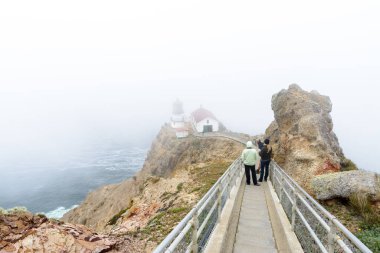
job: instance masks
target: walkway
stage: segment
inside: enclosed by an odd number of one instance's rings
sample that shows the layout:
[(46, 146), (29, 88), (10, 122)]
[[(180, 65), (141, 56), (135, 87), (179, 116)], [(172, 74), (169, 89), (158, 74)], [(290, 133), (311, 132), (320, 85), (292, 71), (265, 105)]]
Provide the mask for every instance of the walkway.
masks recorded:
[(269, 186), (264, 181), (259, 187), (251, 185), (245, 185), (243, 200), (240, 212), (240, 217), (234, 247), (234, 253), (252, 253), (256, 252), (265, 253), (277, 253), (271, 224), (268, 212), (268, 209), (265, 197), (265, 190)]

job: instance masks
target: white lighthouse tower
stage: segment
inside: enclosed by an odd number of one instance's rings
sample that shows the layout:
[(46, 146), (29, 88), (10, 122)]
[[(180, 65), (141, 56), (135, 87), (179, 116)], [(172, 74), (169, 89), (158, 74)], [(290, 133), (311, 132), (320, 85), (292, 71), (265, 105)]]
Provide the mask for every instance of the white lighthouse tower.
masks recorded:
[(177, 138), (183, 138), (188, 136), (189, 132), (187, 126), (186, 128), (184, 109), (183, 111), (183, 106), (182, 102), (177, 99), (173, 104), (173, 110), (171, 118), (171, 127), (175, 129)]
[(173, 104), (173, 110), (171, 118), (171, 126), (176, 129), (185, 127), (185, 116), (183, 108), (183, 105), (181, 101), (177, 99)]

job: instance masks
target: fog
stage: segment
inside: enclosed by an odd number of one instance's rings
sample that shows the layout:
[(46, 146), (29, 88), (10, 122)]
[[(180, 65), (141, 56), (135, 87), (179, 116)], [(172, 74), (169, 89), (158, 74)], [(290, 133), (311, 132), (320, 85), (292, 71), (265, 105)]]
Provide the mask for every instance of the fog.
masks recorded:
[(173, 101), (177, 98), (183, 101), (187, 114), (201, 106), (212, 111), (230, 130), (252, 134), (263, 133), (273, 119), (270, 96), (294, 82), (307, 90), (317, 90), (322, 94), (330, 96), (333, 103), (334, 128), (346, 155), (361, 168), (380, 172), (380, 163), (377, 158), (380, 135), (378, 129), (380, 105), (379, 93), (380, 75), (380, 4), (378, 0), (348, 1), (245, 1), (232, 1), (30, 1), (10, 1), (0, 3), (0, 173), (17, 169), (18, 165), (35, 161), (54, 164), (69, 159), (86, 149), (119, 144), (147, 148), (162, 125), (169, 120)]

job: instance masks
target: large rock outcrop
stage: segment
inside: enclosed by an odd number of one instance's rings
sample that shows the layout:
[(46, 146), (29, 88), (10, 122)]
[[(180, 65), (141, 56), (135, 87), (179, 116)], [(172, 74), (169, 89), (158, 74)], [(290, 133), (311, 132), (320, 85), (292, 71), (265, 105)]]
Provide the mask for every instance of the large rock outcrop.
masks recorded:
[(302, 90), (297, 84), (292, 84), (287, 88), (272, 96), (272, 108), (274, 112), (275, 121), (270, 125), (266, 131), (266, 135), (270, 138), (275, 152), (275, 159), (298, 183), (311, 192), (310, 181), (317, 175), (341, 171), (345, 160), (344, 155), (338, 141), (337, 137), (333, 131), (333, 123), (330, 114), (332, 110), (332, 104), (329, 97), (321, 95), (315, 91), (309, 92)]
[(345, 172), (333, 173), (315, 177), (312, 182), (312, 187), (317, 198), (321, 200), (326, 200), (336, 198), (348, 198), (352, 195), (356, 193), (363, 193), (369, 196), (372, 200), (376, 201), (380, 199), (380, 176), (374, 172), (360, 171), (349, 171)]
[(21, 252), (33, 252), (37, 253), (41, 252), (124, 252), (117, 249), (118, 242), (120, 244), (120, 239), (110, 237), (96, 234), (85, 227), (80, 225), (65, 224), (62, 222), (54, 222), (41, 215), (35, 215), (23, 210), (17, 210), (0, 214), (0, 253)]

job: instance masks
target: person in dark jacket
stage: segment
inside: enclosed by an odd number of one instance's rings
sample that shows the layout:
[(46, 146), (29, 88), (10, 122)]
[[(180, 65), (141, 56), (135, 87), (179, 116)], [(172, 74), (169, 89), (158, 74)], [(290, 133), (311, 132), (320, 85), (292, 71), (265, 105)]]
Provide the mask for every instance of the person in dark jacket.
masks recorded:
[(260, 151), (261, 150), (263, 150), (261, 149), (265, 146), (264, 145), (260, 139), (257, 141), (257, 145)]
[[(264, 146), (259, 153), (260, 157), (261, 157), (261, 161), (260, 165), (261, 165), (259, 182), (263, 182), (263, 178), (266, 182), (269, 175), (269, 167), (271, 160), (273, 156), (273, 151), (271, 146), (269, 145), (270, 141), (269, 139), (265, 139), (264, 143), (265, 145)], [(265, 176), (264, 174), (265, 172)]]

